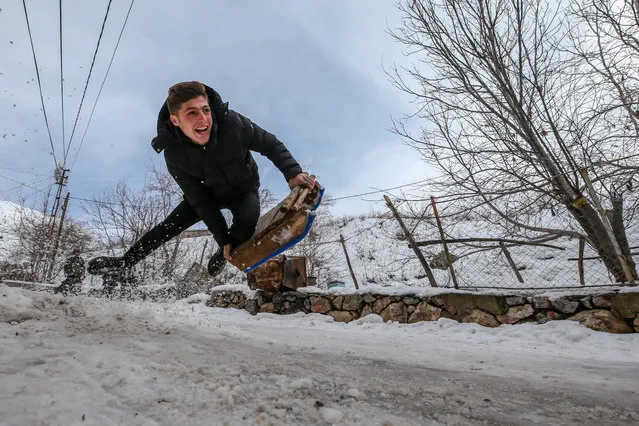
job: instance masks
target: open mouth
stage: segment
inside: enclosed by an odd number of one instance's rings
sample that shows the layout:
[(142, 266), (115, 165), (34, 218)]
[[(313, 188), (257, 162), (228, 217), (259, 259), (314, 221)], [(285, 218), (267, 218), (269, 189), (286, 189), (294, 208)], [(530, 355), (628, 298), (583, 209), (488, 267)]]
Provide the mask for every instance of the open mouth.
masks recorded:
[(202, 126), (200, 127), (196, 127), (194, 130), (196, 134), (201, 135), (205, 135), (208, 130), (209, 130), (209, 126)]

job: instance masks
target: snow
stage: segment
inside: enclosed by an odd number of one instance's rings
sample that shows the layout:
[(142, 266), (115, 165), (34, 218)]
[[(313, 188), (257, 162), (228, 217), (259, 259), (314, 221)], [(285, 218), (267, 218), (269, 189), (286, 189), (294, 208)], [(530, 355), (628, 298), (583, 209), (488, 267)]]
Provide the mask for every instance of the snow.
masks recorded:
[(0, 200), (0, 237), (0, 260), (8, 257), (17, 245), (17, 239), (13, 234), (14, 229), (19, 220), (20, 214), (25, 210), (17, 204), (7, 201)]
[(116, 424), (139, 425), (326, 425), (519, 424), (613, 424), (638, 422), (639, 334), (615, 335), (592, 331), (574, 322), (564, 321), (489, 328), (447, 320), (411, 324), (387, 323), (374, 314), (346, 324), (334, 322), (331, 317), (315, 314), (274, 315), (268, 314), (249, 315), (246, 311), (205, 307), (207, 295), (199, 294), (173, 304), (108, 300), (83, 296), (66, 298), (46, 292), (0, 286), (0, 425), (95, 425)]

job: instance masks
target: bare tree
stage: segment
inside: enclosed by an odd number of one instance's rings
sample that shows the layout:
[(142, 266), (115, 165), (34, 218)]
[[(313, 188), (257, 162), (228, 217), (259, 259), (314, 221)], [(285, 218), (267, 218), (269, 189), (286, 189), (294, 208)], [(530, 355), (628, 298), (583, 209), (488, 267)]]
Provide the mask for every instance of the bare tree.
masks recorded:
[[(85, 204), (84, 209), (91, 219), (92, 226), (98, 230), (98, 235), (103, 247), (111, 251), (113, 255), (127, 249), (144, 234), (164, 219), (181, 200), (182, 193), (168, 173), (153, 169), (144, 187), (139, 190), (132, 189), (123, 181), (119, 181), (113, 187), (107, 188), (102, 196), (96, 198), (94, 202)], [(181, 240), (179, 236), (169, 244), (165, 244), (153, 256), (162, 266), (156, 269), (154, 260), (150, 260), (155, 266), (147, 268), (145, 262), (141, 262), (142, 275), (146, 276), (151, 275), (171, 276)]]
[(323, 282), (332, 278), (335, 271), (331, 270), (331, 265), (337, 257), (341, 256), (335, 241), (331, 241), (328, 231), (331, 227), (332, 216), (329, 209), (330, 201), (327, 205), (322, 205), (314, 220), (313, 224), (307, 236), (290, 250), (290, 254), (298, 256), (302, 256), (307, 257), (308, 275), (317, 277), (318, 283)]
[[(58, 231), (58, 225), (46, 214), (47, 206), (46, 201), (42, 209), (45, 213), (33, 210), (23, 206), (16, 221), (12, 232), (17, 242), (17, 246), (11, 256), (14, 261), (27, 263), (29, 270), (29, 275), (35, 280), (42, 281), (48, 278), (48, 271), (53, 271), (57, 274), (60, 270), (64, 261), (64, 256), (57, 256), (53, 265), (51, 255), (53, 248), (54, 237)], [(68, 217), (61, 227), (57, 248), (57, 252), (63, 254), (68, 253), (77, 248), (83, 251), (89, 246), (91, 238), (85, 225)]]
[[(631, 222), (639, 208), (639, 197), (633, 196), (633, 191), (639, 176), (639, 168), (636, 155), (639, 135), (639, 2), (635, 0), (608, 1), (604, 0), (582, 0), (573, 2), (572, 9), (573, 25), (570, 26), (570, 35), (576, 60), (581, 66), (583, 78), (590, 90), (590, 96), (599, 100), (593, 107), (592, 118), (605, 117), (601, 126), (606, 138), (616, 142), (612, 147), (619, 157), (630, 156), (631, 162), (623, 161), (611, 167), (607, 164), (597, 177), (611, 202), (609, 218), (624, 254), (629, 255), (630, 249), (625, 233), (625, 220)], [(629, 256), (629, 261), (634, 268), (634, 263)]]
[[(549, 235), (584, 236), (597, 252), (616, 281), (627, 282), (638, 278), (635, 269), (621, 251), (619, 240), (626, 236), (615, 235), (603, 208), (611, 200), (603, 189), (632, 176), (632, 162), (627, 157), (637, 152), (636, 142), (623, 135), (606, 133), (606, 116), (592, 114), (600, 99), (591, 97), (591, 87), (580, 78), (581, 64), (575, 62), (569, 47), (568, 27), (563, 5), (542, 0), (404, 0), (396, 5), (405, 14), (401, 27), (391, 34), (419, 59), (412, 67), (395, 67), (390, 73), (396, 86), (415, 97), (420, 109), (412, 116), (428, 121), (420, 135), (415, 137), (407, 130), (405, 121), (395, 123), (394, 130), (416, 148), (427, 162), (436, 166), (444, 173), (437, 184), (449, 193), (464, 193), (466, 198), (459, 208), (460, 214), (471, 209), (488, 208), (510, 232), (521, 232), (532, 238), (543, 238)], [(565, 223), (549, 224), (543, 212), (563, 210), (571, 213)], [(612, 149), (619, 143), (625, 144), (625, 153)]]

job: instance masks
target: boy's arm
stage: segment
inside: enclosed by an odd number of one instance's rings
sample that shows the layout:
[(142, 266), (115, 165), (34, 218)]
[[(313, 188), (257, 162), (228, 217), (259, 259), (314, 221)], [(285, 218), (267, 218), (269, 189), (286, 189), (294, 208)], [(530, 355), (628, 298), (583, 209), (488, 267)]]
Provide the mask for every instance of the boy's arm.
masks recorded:
[(237, 123), (240, 127), (243, 142), (246, 143), (248, 148), (265, 156), (281, 171), (287, 181), (302, 173), (302, 168), (283, 143), (276, 138), (276, 136), (268, 132), (237, 112), (230, 110), (227, 120), (237, 120)]

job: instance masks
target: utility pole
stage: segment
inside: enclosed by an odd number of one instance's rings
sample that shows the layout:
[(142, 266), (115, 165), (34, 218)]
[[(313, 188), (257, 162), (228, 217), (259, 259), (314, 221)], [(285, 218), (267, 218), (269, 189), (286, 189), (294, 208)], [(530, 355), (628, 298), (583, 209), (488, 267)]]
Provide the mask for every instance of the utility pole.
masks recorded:
[(58, 187), (56, 192), (56, 196), (52, 207), (49, 226), (49, 241), (54, 242), (49, 257), (49, 264), (47, 268), (45, 263), (43, 280), (47, 281), (52, 276), (54, 269), (54, 265), (58, 247), (60, 235), (70, 194), (68, 192), (64, 203), (62, 217), (59, 227), (56, 233), (57, 216), (60, 209), (61, 200), (63, 188), (68, 184), (68, 173), (71, 171), (63, 166), (65, 165), (61, 163), (56, 168), (54, 172), (55, 183)]
[(67, 192), (62, 208), (62, 212), (59, 226), (55, 237), (53, 251), (52, 251), (48, 277), (52, 278), (55, 267), (54, 267), (58, 249), (59, 245), (60, 238), (62, 233), (64, 221), (65, 219), (69, 201), (70, 196), (70, 192)]

